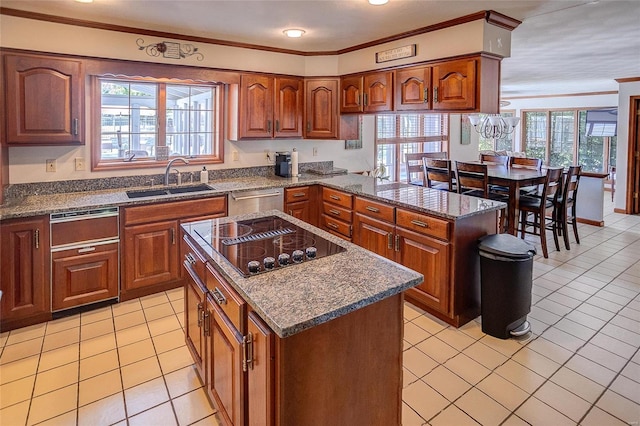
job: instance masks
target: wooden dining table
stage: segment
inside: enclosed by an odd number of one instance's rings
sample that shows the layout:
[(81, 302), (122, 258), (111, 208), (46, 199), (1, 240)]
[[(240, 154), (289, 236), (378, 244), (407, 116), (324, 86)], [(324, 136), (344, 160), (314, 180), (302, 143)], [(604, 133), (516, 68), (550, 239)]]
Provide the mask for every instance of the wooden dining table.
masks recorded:
[(518, 230), (520, 189), (526, 187), (544, 184), (547, 172), (544, 168), (541, 170), (503, 166), (499, 165), (488, 165), (487, 169), (489, 185), (497, 185), (508, 188), (507, 215), (507, 232), (516, 236)]

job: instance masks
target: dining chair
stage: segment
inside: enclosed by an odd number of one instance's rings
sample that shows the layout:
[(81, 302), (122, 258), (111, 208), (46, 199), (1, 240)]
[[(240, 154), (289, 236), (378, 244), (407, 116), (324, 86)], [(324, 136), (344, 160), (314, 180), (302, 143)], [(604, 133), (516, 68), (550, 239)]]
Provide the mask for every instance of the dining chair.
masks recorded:
[(506, 166), (508, 165), (509, 157), (505, 155), (498, 155), (480, 153), (480, 162), (484, 164), (490, 164)]
[[(489, 189), (487, 164), (469, 163), (456, 161), (456, 168), (455, 175), (456, 179), (457, 193), (504, 202), (508, 202), (508, 197), (498, 193), (491, 192)], [(498, 225), (499, 232), (504, 232), (507, 225), (506, 210), (502, 209), (499, 214)]]
[(434, 189), (443, 190), (453, 192), (455, 184), (451, 168), (451, 160), (445, 159), (425, 158), (423, 160), (423, 173), (425, 181), (425, 186)]
[[(558, 225), (557, 216), (554, 211), (562, 185), (563, 172), (562, 168), (551, 168), (548, 169), (541, 193), (537, 195), (524, 196), (520, 197), (518, 207), (520, 211), (520, 227), (521, 237), (523, 240), (526, 234), (536, 235), (540, 237), (544, 257), (548, 259), (548, 253), (546, 235), (546, 230), (551, 228), (554, 239), (556, 250), (560, 250), (558, 238)], [(533, 215), (533, 221), (528, 219), (530, 214)], [(527, 227), (532, 227), (532, 231), (528, 231)], [(547, 216), (548, 211), (551, 211), (551, 216)]]
[(576, 166), (570, 166), (568, 171), (565, 176), (562, 191), (557, 197), (554, 214), (559, 227), (558, 231), (563, 237), (566, 249), (570, 251), (570, 245), (568, 235), (568, 224), (572, 225), (573, 231), (577, 244), (580, 244), (578, 233), (576, 215), (576, 201), (581, 169), (580, 165)]
[[(543, 162), (540, 158), (509, 157), (509, 167), (513, 169), (519, 169), (517, 168), (536, 170), (541, 171)], [(520, 195), (533, 195), (538, 193), (540, 188), (536, 185), (532, 186), (520, 188)]]
[(541, 170), (542, 166), (542, 160), (538, 158), (509, 157), (509, 168), (523, 168), (530, 169)]
[(411, 184), (420, 185), (424, 185), (424, 179), (422, 176), (418, 179), (412, 179), (412, 175), (418, 174), (422, 175), (423, 169), (422, 158), (448, 158), (447, 152), (420, 152), (418, 153), (405, 153), (405, 163), (406, 169), (407, 183)]

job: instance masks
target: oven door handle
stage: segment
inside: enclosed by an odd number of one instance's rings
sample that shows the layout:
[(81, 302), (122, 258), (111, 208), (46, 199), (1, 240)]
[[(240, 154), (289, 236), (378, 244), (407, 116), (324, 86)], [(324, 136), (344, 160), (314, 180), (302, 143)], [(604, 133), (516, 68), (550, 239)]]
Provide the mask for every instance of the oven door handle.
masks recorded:
[(279, 192), (275, 192), (271, 193), (259, 194), (254, 195), (240, 196), (236, 196), (235, 194), (231, 193), (232, 198), (236, 201), (252, 199), (271, 197), (279, 196), (282, 194)]

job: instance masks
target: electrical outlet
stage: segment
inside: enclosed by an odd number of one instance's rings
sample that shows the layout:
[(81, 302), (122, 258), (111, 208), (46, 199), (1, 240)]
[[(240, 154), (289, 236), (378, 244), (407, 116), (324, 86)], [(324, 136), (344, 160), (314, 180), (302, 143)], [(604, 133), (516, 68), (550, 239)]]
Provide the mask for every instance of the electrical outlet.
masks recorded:
[(232, 161), (239, 161), (239, 155), (238, 151), (232, 151)]
[(46, 172), (56, 172), (56, 159), (47, 159), (46, 162)]
[(269, 151), (270, 150), (266, 150), (264, 151), (265, 155), (265, 158), (268, 164), (274, 164), (275, 162), (275, 152)]
[(318, 151), (317, 147), (313, 147), (313, 154), (311, 155), (316, 156), (318, 155)]
[(75, 158), (75, 171), (84, 171), (85, 169), (85, 163), (84, 158)]

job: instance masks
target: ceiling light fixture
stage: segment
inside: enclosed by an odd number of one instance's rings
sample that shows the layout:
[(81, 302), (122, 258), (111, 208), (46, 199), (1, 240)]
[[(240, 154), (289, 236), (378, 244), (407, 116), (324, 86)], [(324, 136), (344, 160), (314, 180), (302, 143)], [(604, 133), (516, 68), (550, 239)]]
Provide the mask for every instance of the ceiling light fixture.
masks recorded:
[(388, 3), (389, 0), (368, 0), (369, 4), (378, 6), (379, 5), (383, 5), (387, 3)]
[(91, 3), (94, 1), (92, 0), (75, 0), (76, 2), (83, 3)]
[(501, 139), (513, 132), (520, 120), (520, 117), (503, 117), (499, 114), (488, 114), (483, 117), (479, 114), (472, 114), (468, 117), (471, 124), (474, 128), (476, 132), (486, 139)]
[(299, 38), (306, 33), (305, 32), (305, 31), (301, 29), (287, 29), (282, 32), (285, 34), (285, 35), (291, 38)]

